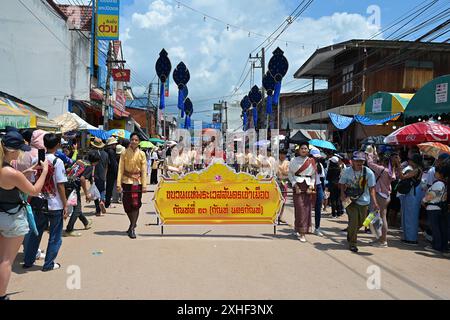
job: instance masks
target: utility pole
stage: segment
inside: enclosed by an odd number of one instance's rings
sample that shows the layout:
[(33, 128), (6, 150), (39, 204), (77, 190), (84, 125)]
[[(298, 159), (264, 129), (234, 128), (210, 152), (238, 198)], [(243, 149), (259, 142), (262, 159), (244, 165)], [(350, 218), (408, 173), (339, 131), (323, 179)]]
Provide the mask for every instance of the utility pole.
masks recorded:
[(150, 83), (148, 88), (147, 101), (147, 114), (146, 112), (147, 118), (147, 133), (150, 138), (151, 136), (151, 118), (150, 113), (151, 115), (151, 102), (150, 98), (152, 90), (152, 83)]
[(107, 63), (107, 72), (106, 83), (105, 88), (106, 92), (104, 96), (103, 115), (103, 130), (107, 131), (108, 129), (109, 112), (110, 92), (110, 87), (111, 69), (111, 65), (113, 60), (112, 55), (112, 51), (111, 40), (108, 45), (108, 51), (106, 63)]

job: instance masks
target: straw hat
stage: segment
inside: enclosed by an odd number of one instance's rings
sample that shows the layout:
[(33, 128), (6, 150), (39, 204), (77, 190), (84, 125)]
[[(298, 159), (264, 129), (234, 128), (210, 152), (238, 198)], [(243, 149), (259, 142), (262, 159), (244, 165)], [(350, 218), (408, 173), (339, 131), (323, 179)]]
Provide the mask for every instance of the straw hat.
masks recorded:
[(95, 138), (92, 142), (91, 140), (91, 145), (96, 148), (100, 149), (105, 147), (105, 145), (101, 139), (99, 138)]
[(115, 137), (111, 137), (107, 139), (106, 145), (109, 146), (111, 145), (118, 144), (118, 140)]
[(117, 145), (116, 148), (116, 154), (119, 155), (120, 155), (126, 150), (124, 146), (120, 145)]

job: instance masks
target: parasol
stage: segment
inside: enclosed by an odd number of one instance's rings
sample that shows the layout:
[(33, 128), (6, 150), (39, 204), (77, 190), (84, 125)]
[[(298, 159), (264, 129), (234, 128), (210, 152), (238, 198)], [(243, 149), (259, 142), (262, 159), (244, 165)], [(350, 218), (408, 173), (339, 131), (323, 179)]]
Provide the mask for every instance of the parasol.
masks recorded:
[(437, 142), (426, 142), (428, 143), (423, 143), (418, 145), (419, 148), (421, 152), (425, 154), (433, 157), (437, 159), (440, 155), (445, 153), (450, 154), (450, 147), (441, 143)]
[(443, 125), (437, 123), (432, 121), (426, 122), (420, 122), (408, 125), (400, 128), (392, 133), (384, 139), (384, 142), (388, 144), (401, 145), (413, 145), (426, 142), (440, 142), (445, 144), (450, 142), (450, 127)]

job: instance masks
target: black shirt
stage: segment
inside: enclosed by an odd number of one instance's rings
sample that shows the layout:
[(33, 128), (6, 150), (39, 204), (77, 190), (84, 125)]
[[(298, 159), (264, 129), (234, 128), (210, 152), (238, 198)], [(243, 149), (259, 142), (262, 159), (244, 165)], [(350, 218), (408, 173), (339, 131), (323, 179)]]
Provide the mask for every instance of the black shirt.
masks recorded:
[(108, 166), (109, 161), (109, 157), (107, 153), (105, 151), (101, 150), (97, 150), (98, 153), (100, 157), (100, 161), (99, 162), (96, 166), (95, 173), (95, 179), (103, 181), (107, 180), (106, 179), (106, 173)]

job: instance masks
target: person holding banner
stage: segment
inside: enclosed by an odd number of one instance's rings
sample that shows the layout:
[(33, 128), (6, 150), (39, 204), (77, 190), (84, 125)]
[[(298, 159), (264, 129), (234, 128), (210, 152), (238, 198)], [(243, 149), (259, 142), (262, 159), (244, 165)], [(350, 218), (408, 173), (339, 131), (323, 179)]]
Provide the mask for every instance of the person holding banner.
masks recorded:
[(121, 154), (119, 165), (117, 181), (117, 190), (119, 193), (123, 191), (123, 198), (122, 202), (126, 213), (130, 221), (130, 225), (127, 232), (129, 237), (132, 239), (136, 238), (135, 230), (139, 215), (139, 211), (142, 205), (142, 193), (146, 191), (147, 177), (147, 163), (145, 153), (139, 149), (140, 138), (137, 133), (133, 133), (130, 138), (130, 144), (126, 151)]
[(282, 193), (283, 199), (283, 203), (278, 220), (278, 224), (287, 224), (287, 223), (283, 216), (288, 193), (288, 185), (289, 165), (289, 161), (286, 157), (286, 151), (282, 150), (279, 154), (279, 159), (277, 171), (277, 182)]
[(309, 232), (311, 228), (312, 205), (314, 204), (315, 186), (317, 172), (316, 171), (316, 164), (314, 159), (309, 157), (309, 142), (302, 142), (296, 147), (297, 156), (291, 160), (289, 167), (289, 179), (292, 185), (294, 193), (293, 198), (294, 202), (295, 224), (295, 230), (299, 239), (302, 243), (306, 242), (305, 234)]

